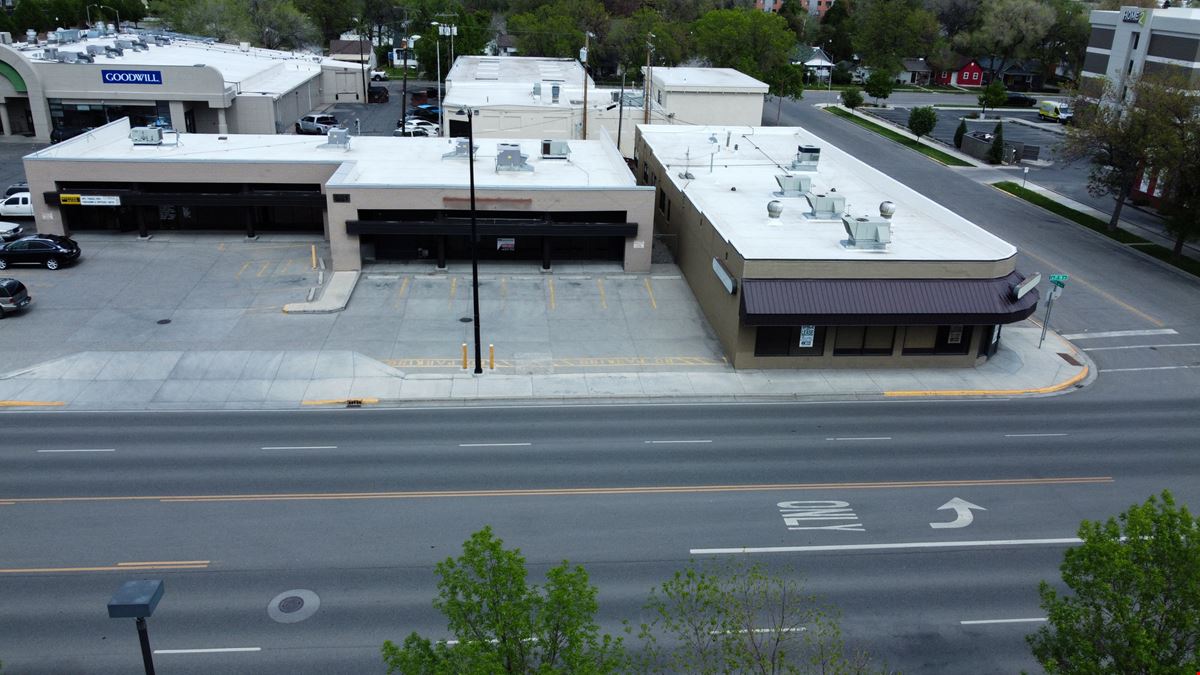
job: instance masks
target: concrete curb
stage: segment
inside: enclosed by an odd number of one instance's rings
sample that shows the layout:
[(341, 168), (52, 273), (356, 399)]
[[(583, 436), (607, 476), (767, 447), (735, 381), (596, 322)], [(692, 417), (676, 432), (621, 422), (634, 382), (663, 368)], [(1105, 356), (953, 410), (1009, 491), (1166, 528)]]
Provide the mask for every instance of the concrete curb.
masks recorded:
[[(969, 164), (976, 168), (995, 168), (963, 153), (953, 146), (931, 141), (924, 137), (919, 139), (906, 129), (895, 124), (885, 119), (872, 116), (849, 109), (840, 104), (821, 103), (814, 106), (822, 108), (836, 107), (859, 118), (872, 123), (890, 127), (892, 131), (921, 144), (944, 153)], [(933, 158), (928, 158), (936, 162)]]
[(360, 271), (342, 271), (332, 273), (319, 298), (315, 300), (311, 300), (301, 303), (291, 303), (284, 305), (283, 312), (290, 314), (314, 314), (339, 312), (345, 309), (350, 300), (360, 275)]

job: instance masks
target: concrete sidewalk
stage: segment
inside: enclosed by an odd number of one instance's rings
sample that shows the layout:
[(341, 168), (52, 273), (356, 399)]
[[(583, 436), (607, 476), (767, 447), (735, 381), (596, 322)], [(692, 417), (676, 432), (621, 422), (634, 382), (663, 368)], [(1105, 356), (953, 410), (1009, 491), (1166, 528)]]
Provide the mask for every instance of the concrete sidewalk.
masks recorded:
[(508, 374), (504, 372), (527, 370), (520, 362), (476, 376), (469, 371), (410, 374), (352, 351), (87, 351), (0, 376), (0, 407), (10, 410), (290, 409), (351, 404), (398, 406), (417, 404), (650, 401), (817, 400), (854, 400), (911, 397), (946, 397), (1035, 396), (1066, 392), (1085, 385), (1095, 376), (1086, 356), (1052, 332), (1039, 350), (1040, 327), (1031, 321), (1005, 327), (998, 354), (980, 367), (964, 369), (735, 370), (727, 366), (683, 367), (647, 372)]

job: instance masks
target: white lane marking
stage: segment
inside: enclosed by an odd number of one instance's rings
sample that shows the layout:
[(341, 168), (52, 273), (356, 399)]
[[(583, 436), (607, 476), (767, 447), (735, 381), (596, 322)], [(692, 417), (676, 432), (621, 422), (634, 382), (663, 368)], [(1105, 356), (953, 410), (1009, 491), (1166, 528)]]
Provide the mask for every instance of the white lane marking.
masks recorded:
[(527, 442), (525, 443), (463, 443), (459, 444), (459, 447), (516, 447), (529, 446), (532, 444)]
[(973, 625), (996, 624), (1019, 623), (1024, 623), (1043, 622), (1047, 621), (1047, 617), (1036, 617), (1034, 618), (995, 619), (983, 620), (964, 620), (960, 621), (960, 625)]
[(889, 440), (893, 439), (890, 437), (827, 437), (825, 441), (868, 441)]
[(234, 647), (230, 648), (212, 648), (190, 649), (157, 649), (152, 652), (155, 654), (197, 654), (220, 653), (249, 652), (258, 652), (262, 651), (262, 647)]
[(711, 443), (712, 439), (697, 439), (693, 440), (648, 440), (644, 442), (647, 444), (677, 444), (700, 443)]
[(1083, 351), (1091, 352), (1096, 351), (1117, 350), (1121, 350), (1145, 348), (1156, 348), (1195, 347), (1200, 346), (1200, 343), (1169, 343), (1165, 344), (1152, 344), (1136, 345), (1114, 346), (1103, 347), (1083, 348)]
[(111, 448), (85, 448), (83, 449), (40, 449), (35, 452), (40, 453), (65, 453), (82, 452), (86, 453), (95, 452), (115, 452), (115, 449)]
[(1123, 337), (1148, 336), (1155, 335), (1174, 335), (1179, 333), (1174, 329), (1167, 328), (1163, 329), (1130, 330), (1122, 331), (1090, 332), (1059, 335), (1065, 339), (1074, 340), (1096, 338)]
[(263, 450), (312, 450), (335, 449), (339, 447), (330, 445), (331, 446), (267, 446), (260, 448)]
[(1190, 365), (1183, 365), (1179, 366), (1165, 366), (1151, 367), (1129, 368), (1113, 368), (1103, 369), (1099, 372), (1130, 372), (1149, 371), (1198, 368), (1200, 366)]
[(960, 548), (1035, 545), (1074, 544), (1082, 543), (1080, 538), (1065, 538), (1013, 540), (991, 540), (895, 543), (869, 544), (825, 545), (778, 547), (757, 547), (690, 549), (691, 555), (754, 553), (817, 552), (870, 550), (893, 550), (939, 548)]
[(1005, 434), (1004, 437), (1011, 438), (1023, 438), (1027, 437), (1031, 438), (1036, 437), (1060, 437), (1070, 435), (1066, 433), (1029, 433), (1027, 434)]

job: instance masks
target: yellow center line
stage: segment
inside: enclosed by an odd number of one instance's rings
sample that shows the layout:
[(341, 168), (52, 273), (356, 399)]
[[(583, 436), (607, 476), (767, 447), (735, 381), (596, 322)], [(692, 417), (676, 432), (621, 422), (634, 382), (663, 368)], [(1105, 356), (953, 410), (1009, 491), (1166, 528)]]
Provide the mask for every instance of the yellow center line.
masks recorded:
[(665, 494), (731, 493), (771, 491), (804, 491), (850, 489), (887, 489), (1094, 484), (1107, 484), (1115, 481), (1111, 476), (1081, 477), (946, 480), (861, 482), (765, 484), (674, 486), (616, 487), (424, 491), (301, 493), (205, 495), (166, 495), (83, 497), (61, 497), (10, 499), (15, 504), (33, 504), (87, 502), (120, 502), (157, 501), (162, 503), (193, 502), (308, 501), (337, 500), (457, 498), (466, 497), (524, 497)]
[(209, 564), (207, 561), (193, 564), (162, 563), (141, 565), (132, 565), (121, 564), (106, 566), (53, 567), (15, 568), (0, 568), (0, 574), (64, 573), (85, 572), (101, 572), (112, 571), (127, 572), (133, 570), (145, 571), (152, 570), (170, 570), (207, 569)]
[(158, 565), (207, 565), (212, 561), (206, 560), (193, 560), (191, 561), (151, 561), (129, 562), (120, 562), (116, 564), (119, 566), (135, 566)]
[(652, 309), (657, 309), (657, 307), (654, 295), (649, 277), (644, 279), (644, 284), (649, 297), (649, 299)]
[(607, 310), (606, 293), (602, 277), (597, 279), (597, 284), (599, 291), (601, 307)]

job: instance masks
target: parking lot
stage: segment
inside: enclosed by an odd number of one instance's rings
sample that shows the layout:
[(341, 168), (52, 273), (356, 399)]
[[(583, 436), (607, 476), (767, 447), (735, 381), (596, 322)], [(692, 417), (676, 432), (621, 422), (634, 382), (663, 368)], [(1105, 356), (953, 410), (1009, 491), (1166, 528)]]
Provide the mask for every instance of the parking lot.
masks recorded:
[[(370, 104), (360, 103), (340, 103), (331, 107), (328, 111), (336, 116), (338, 120), (354, 133), (364, 135), (373, 135), (390, 136), (395, 129), (397, 122), (402, 117), (403, 107), (401, 103), (403, 84), (399, 78), (383, 82), (370, 82), (375, 86), (386, 86), (390, 93), (390, 100), (385, 103)], [(410, 96), (416, 91), (436, 86), (433, 82), (409, 79), (408, 88)]]
[[(1063, 139), (1062, 131), (1052, 123), (1042, 123), (1038, 121), (1037, 112), (1032, 109), (1003, 109), (998, 111), (988, 111), (989, 120), (966, 119), (968, 132), (979, 131), (992, 133), (998, 120), (1002, 124), (1005, 140), (1041, 147), (1039, 159), (1045, 161), (1053, 160), (1054, 149)], [(937, 108), (938, 122), (930, 136), (952, 146), (955, 132), (964, 116), (978, 112), (978, 108)], [(895, 107), (886, 109), (864, 108), (859, 110), (906, 128), (910, 108)], [(1011, 118), (1044, 125), (1044, 129), (1011, 122)], [(1000, 116), (1000, 121), (992, 116)]]
[[(318, 283), (318, 271), (311, 266), (311, 246), (328, 260), (323, 241), (316, 237), (263, 235), (257, 242), (230, 235), (170, 233), (142, 243), (130, 234), (87, 233), (76, 238), (84, 251), (78, 264), (55, 271), (34, 267), (12, 267), (4, 273), (25, 283), (34, 299), (31, 309), (3, 320), (3, 332), (12, 347), (0, 372), (10, 372), (82, 351), (347, 350), (410, 372), (461, 372), (461, 344), (473, 342), (470, 264), (453, 264), (444, 272), (427, 263), (368, 265), (345, 311), (332, 314), (304, 315), (283, 313), (284, 304), (304, 301), (309, 288)], [(480, 279), (481, 329), (486, 359), (487, 344), (495, 344), (496, 370), (512, 374), (666, 370), (679, 366), (724, 366), (722, 351), (675, 265), (655, 264), (652, 274), (628, 275), (614, 263), (566, 263), (545, 274), (535, 264), (483, 264)]]

